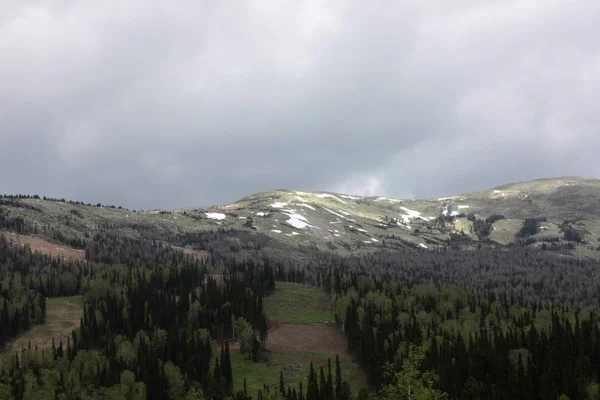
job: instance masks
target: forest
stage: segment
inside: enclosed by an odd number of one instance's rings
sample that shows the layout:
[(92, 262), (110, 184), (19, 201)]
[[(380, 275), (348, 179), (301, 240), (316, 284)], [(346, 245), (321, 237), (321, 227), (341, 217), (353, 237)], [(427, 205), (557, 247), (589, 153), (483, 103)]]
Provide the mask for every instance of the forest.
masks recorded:
[(327, 367), (311, 367), (305, 372), (307, 385), (286, 385), (282, 374), (279, 387), (264, 387), (257, 398), (298, 400), (391, 399), (600, 399), (600, 333), (598, 263), (522, 247), (427, 251), (381, 252), (343, 258), (315, 251), (307, 261), (271, 259), (259, 250), (265, 245), (265, 237), (246, 235), (243, 248), (219, 245), (220, 239), (238, 235), (236, 231), (220, 231), (179, 238), (181, 245), (208, 252), (209, 257), (200, 261), (158, 241), (129, 239), (108, 234), (95, 236), (85, 243), (86, 261), (70, 261), (51, 257), (17, 246), (0, 234), (0, 346), (4, 346), (30, 328), (45, 322), (47, 298), (83, 294), (83, 314), (79, 326), (64, 343), (60, 341), (48, 349), (28, 346), (5, 354), (0, 369), (0, 399), (253, 399), (246, 390), (233, 391), (233, 373), (229, 345), (232, 339), (240, 341), (240, 351), (252, 362), (262, 363), (270, 322), (263, 303), (281, 280), (317, 286), (329, 296), (335, 321), (347, 340), (347, 347), (366, 376), (369, 386), (352, 394), (349, 383), (342, 380), (340, 360), (330, 359)]

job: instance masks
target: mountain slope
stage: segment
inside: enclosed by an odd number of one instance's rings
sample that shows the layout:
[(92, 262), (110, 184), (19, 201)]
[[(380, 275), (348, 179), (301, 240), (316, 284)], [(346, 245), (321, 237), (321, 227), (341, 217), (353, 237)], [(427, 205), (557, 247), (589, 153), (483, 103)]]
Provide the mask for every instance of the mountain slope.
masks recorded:
[[(0, 199), (0, 228), (17, 230), (81, 248), (96, 235), (112, 234), (133, 239), (158, 240), (172, 245), (203, 250), (203, 244), (197, 241), (198, 235), (220, 229), (235, 229), (243, 234), (228, 239), (232, 248), (244, 248), (250, 237), (260, 239), (260, 247), (287, 254), (294, 253), (301, 254), (308, 248), (344, 254), (412, 246), (417, 249), (434, 249), (450, 245), (472, 248), (479, 242), (488, 245), (507, 245), (512, 243), (549, 248), (580, 256), (597, 257), (600, 232), (600, 179), (567, 177), (516, 183), (449, 197), (419, 200), (378, 197), (362, 197), (326, 192), (309, 193), (290, 190), (280, 190), (255, 194), (228, 205), (183, 210), (135, 212), (116, 208), (87, 206), (80, 204), (34, 198)], [(527, 218), (537, 219), (531, 231), (521, 237), (517, 236)]]

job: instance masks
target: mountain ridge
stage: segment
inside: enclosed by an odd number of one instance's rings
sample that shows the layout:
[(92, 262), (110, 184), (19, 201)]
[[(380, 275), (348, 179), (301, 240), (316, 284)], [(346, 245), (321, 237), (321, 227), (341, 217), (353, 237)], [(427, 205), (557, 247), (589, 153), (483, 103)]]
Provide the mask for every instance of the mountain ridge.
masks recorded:
[[(452, 196), (427, 199), (400, 199), (381, 196), (358, 196), (326, 191), (308, 192), (286, 189), (255, 193), (229, 204), (204, 207), (168, 210), (133, 211), (114, 207), (92, 206), (59, 200), (50, 201), (32, 197), (5, 197), (0, 206), (0, 228), (15, 231), (22, 225), (23, 232), (66, 244), (76, 244), (80, 247), (96, 235), (110, 235), (139, 240), (158, 240), (174, 246), (196, 250), (208, 250), (192, 240), (191, 236), (221, 230), (240, 231), (239, 238), (231, 239), (232, 248), (242, 247), (249, 237), (262, 243), (261, 250), (298, 254), (313, 249), (343, 255), (411, 247), (415, 249), (441, 249), (452, 247), (471, 249), (482, 245), (491, 246), (520, 245), (548, 249), (575, 256), (599, 258), (600, 216), (600, 179), (579, 177), (558, 177), (511, 183)], [(529, 231), (522, 231), (528, 219), (530, 224)]]

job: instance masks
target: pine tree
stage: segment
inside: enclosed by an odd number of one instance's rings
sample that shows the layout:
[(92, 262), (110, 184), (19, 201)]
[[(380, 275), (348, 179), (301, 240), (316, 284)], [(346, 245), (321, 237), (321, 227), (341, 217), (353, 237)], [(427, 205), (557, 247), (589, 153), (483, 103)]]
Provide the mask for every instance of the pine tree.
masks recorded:
[(213, 375), (214, 380), (219, 386), (222, 382), (222, 378), (221, 373), (220, 363), (218, 358), (216, 358), (215, 361), (215, 363)]
[(328, 362), (328, 370), (326, 388), (326, 400), (334, 400), (334, 391), (332, 373), (332, 369), (331, 360), (329, 357)]
[(320, 395), (321, 399), (326, 399), (327, 393), (327, 385), (324, 371), (323, 367), (320, 367), (320, 382), (319, 380)]
[(339, 400), (341, 396), (342, 384), (342, 376), (339, 355), (336, 355), (336, 372), (335, 393), (335, 398)]
[(233, 374), (232, 369), (230, 351), (229, 344), (230, 343), (226, 342), (224, 352), (222, 349), (221, 364), (221, 372), (224, 383), (227, 389), (227, 393), (230, 394), (232, 393), (233, 385)]
[(283, 371), (280, 371), (279, 389), (282, 396), (283, 397), (285, 398), (287, 393), (286, 393), (283, 376)]
[(311, 361), (308, 381), (308, 385), (306, 397), (306, 400), (320, 400), (319, 389), (318, 387), (317, 376)]

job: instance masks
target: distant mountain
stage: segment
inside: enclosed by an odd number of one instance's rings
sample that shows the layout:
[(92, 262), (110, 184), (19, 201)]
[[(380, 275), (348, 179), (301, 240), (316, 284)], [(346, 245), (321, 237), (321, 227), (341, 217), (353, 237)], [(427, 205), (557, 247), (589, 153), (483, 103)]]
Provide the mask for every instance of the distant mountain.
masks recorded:
[(410, 247), (424, 251), (446, 248), (450, 246), (471, 249), (481, 246), (515, 245), (536, 247), (576, 256), (600, 258), (600, 179), (564, 177), (515, 183), (448, 197), (422, 200), (379, 197), (361, 197), (338, 193), (280, 190), (255, 194), (228, 205), (182, 210), (134, 212), (118, 208), (90, 206), (68, 202), (35, 198), (0, 198), (0, 228), (47, 239), (80, 248), (104, 235), (117, 236), (122, 238), (158, 241), (168, 245), (198, 250), (210, 250), (210, 232), (222, 229), (232, 232), (223, 236), (233, 251), (270, 251), (276, 254), (301, 257), (308, 250), (321, 250), (343, 255)]

